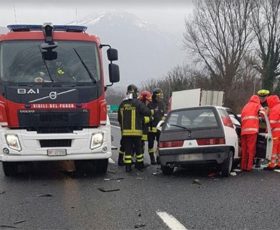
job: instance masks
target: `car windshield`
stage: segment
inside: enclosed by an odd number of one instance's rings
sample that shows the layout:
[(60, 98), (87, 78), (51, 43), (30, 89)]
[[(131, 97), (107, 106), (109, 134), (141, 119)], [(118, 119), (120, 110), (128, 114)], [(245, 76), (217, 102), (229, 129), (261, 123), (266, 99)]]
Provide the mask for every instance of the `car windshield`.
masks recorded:
[(96, 44), (91, 42), (67, 41), (58, 41), (57, 47), (50, 50), (47, 50), (41, 47), (42, 41), (9, 41), (1, 43), (0, 64), (1, 78), (3, 82), (23, 83), (40, 82), (38, 83), (51, 82), (60, 82), (83, 83), (96, 83), (100, 78), (100, 73), (98, 55)]
[(191, 108), (193, 109), (180, 110), (171, 112), (168, 118), (165, 126), (165, 130), (183, 130), (182, 127), (184, 127), (189, 130), (194, 129), (215, 128), (218, 127), (218, 123), (213, 109), (209, 108)]

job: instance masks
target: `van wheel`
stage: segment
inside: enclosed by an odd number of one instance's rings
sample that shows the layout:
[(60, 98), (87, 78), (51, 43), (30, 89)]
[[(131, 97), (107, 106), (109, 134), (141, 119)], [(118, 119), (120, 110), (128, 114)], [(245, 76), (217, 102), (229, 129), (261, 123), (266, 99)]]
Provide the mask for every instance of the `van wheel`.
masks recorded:
[(173, 173), (174, 169), (174, 167), (172, 167), (165, 165), (161, 165), (161, 169), (164, 175), (171, 175)]
[(233, 162), (233, 152), (234, 151), (230, 150), (228, 158), (221, 164), (221, 172), (222, 176), (227, 177), (229, 176), (232, 170)]
[(2, 165), (5, 176), (9, 177), (10, 176), (16, 176), (18, 171), (18, 167), (16, 166), (18, 166), (17, 162), (2, 162)]

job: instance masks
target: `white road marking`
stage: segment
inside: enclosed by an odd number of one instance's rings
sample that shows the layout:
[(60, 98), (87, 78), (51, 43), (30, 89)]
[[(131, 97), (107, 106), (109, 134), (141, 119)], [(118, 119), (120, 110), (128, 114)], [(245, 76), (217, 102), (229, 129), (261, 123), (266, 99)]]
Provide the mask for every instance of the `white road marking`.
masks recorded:
[(115, 164), (115, 161), (111, 158), (109, 158), (109, 163), (114, 164)]
[(157, 211), (156, 213), (171, 230), (186, 230), (188, 229), (184, 227), (176, 218), (169, 214), (165, 212)]

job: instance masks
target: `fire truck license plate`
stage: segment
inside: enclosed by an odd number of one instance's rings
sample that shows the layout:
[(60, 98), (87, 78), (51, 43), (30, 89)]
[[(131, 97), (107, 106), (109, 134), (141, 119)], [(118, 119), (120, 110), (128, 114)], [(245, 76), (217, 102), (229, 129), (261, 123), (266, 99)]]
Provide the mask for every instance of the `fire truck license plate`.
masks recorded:
[(47, 151), (47, 155), (50, 156), (65, 156), (67, 154), (66, 149), (50, 149), (48, 150)]

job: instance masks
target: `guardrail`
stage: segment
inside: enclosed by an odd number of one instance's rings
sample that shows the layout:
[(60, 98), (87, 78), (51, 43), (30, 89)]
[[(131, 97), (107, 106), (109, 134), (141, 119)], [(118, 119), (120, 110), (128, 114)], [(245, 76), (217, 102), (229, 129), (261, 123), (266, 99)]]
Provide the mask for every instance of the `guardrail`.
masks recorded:
[(111, 125), (118, 126), (119, 126), (119, 123), (117, 119), (117, 113), (110, 113), (108, 114), (110, 121)]

